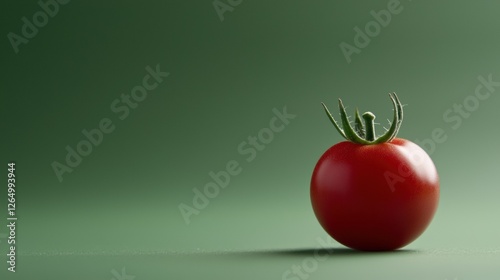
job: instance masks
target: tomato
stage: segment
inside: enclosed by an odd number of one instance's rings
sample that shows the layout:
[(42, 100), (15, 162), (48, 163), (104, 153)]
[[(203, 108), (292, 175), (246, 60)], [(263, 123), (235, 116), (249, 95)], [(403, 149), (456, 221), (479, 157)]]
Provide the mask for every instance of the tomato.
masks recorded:
[(374, 115), (368, 112), (362, 115), (366, 124), (362, 124), (358, 112), (356, 112), (355, 129), (350, 126), (341, 100), (339, 104), (343, 126), (343, 130), (335, 121), (325, 106), (325, 110), (331, 121), (346, 140), (331, 147), (321, 156), (313, 171), (310, 189), (311, 200), (314, 212), (319, 222), (326, 232), (341, 244), (354, 249), (368, 251), (381, 251), (398, 249), (412, 242), (422, 234), (430, 223), (438, 207), (439, 195), (439, 177), (432, 160), (423, 149), (410, 141), (396, 137), (403, 116), (401, 103), (395, 94), (390, 95), (395, 107), (394, 120), (388, 132), (377, 139), (374, 130)]

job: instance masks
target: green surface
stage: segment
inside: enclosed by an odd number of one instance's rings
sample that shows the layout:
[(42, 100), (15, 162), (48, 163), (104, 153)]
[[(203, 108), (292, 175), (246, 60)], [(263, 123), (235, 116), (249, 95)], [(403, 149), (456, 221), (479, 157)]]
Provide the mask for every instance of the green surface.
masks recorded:
[[(337, 98), (342, 98), (350, 115), (357, 106), (361, 112), (369, 110), (377, 115), (379, 134), (393, 112), (387, 93), (395, 91), (405, 105), (405, 119), (398, 136), (423, 144), (435, 162), (441, 178), (441, 202), (434, 221), (425, 233), (401, 252), (368, 254), (349, 251), (333, 241), (327, 248), (337, 248), (311, 272), (309, 279), (494, 279), (500, 274), (499, 171), (499, 127), (500, 87), (493, 86), (490, 95), (474, 105), (474, 93), (482, 77), (500, 81), (498, 1), (402, 1), (389, 23), (348, 63), (339, 46), (343, 41), (354, 46), (355, 26), (363, 28), (374, 19), (370, 12), (388, 9), (389, 0), (360, 3), (333, 1), (244, 1), (220, 19), (211, 1), (153, 1), (131, 2), (69, 1), (15, 53), (7, 35), (11, 32), (22, 35), (23, 17), (30, 19), (41, 9), (37, 1), (5, 1), (0, 4), (1, 64), (1, 139), (0, 243), (1, 279), (113, 279), (123, 268), (137, 279), (281, 279), (288, 269), (310, 259), (326, 235), (314, 217), (309, 200), (309, 180), (316, 161), (327, 148), (342, 140), (323, 112), (320, 102), (325, 102), (335, 114)], [(7, 164), (10, 160), (17, 163), (17, 273), (6, 271)], [(187, 225), (179, 210), (179, 204), (192, 205), (194, 187), (200, 190), (213, 180), (208, 173), (222, 171), (234, 160), (241, 170)], [(65, 163), (67, 145), (74, 148), (85, 138), (81, 131), (96, 129), (106, 117), (115, 128), (60, 181), (52, 168), (53, 162)], [(110, 108), (124, 94), (129, 94), (156, 65), (169, 75), (126, 115)], [(250, 147), (248, 136), (258, 136), (285, 106), (288, 113), (296, 116), (259, 149)], [(428, 144), (434, 133), (445, 132), (446, 139), (432, 147)], [(454, 104), (464, 104), (471, 112), (455, 113)], [(481, 95), (490, 92), (483, 86)]]

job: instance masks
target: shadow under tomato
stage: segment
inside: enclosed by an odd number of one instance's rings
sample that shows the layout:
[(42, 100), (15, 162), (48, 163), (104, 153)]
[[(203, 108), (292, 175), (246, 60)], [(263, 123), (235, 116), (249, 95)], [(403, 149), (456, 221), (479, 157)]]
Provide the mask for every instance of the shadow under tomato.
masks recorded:
[(252, 257), (252, 256), (267, 257), (304, 257), (327, 256), (370, 256), (393, 255), (398, 254), (396, 255), (411, 254), (417, 253), (420, 251), (408, 249), (402, 249), (391, 251), (360, 251), (347, 248), (298, 248), (296, 249), (288, 249), (266, 250), (251, 251), (235, 252), (230, 253), (230, 255), (236, 255)]

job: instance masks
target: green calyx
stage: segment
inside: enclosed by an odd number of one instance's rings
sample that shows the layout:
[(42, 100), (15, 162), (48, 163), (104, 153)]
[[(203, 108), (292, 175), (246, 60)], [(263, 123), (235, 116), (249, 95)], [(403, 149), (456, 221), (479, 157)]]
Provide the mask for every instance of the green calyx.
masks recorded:
[(341, 127), (333, 117), (324, 103), (320, 103), (322, 104), (327, 115), (334, 126), (341, 135), (343, 137), (347, 140), (359, 144), (368, 145), (389, 142), (394, 139), (399, 131), (403, 118), (403, 107), (396, 93), (388, 93), (394, 107), (394, 115), (393, 120), (386, 132), (378, 138), (375, 132), (375, 128), (374, 124), (375, 116), (372, 112), (367, 112), (360, 116), (357, 108), (355, 112), (354, 127), (352, 127), (343, 104), (339, 98), (339, 105), (341, 121)]

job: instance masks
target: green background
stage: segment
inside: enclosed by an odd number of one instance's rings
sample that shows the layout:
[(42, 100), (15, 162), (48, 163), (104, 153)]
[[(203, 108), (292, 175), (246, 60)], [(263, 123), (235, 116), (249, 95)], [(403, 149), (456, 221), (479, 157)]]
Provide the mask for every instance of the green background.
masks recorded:
[[(354, 107), (374, 112), (383, 125), (392, 114), (388, 92), (397, 92), (405, 106), (405, 119), (399, 136), (414, 141), (430, 138), (433, 130), (442, 127), (448, 138), (429, 151), (439, 171), (441, 182), (441, 204), (430, 228), (417, 240), (399, 252), (370, 254), (351, 251), (332, 241), (334, 251), (321, 251), (329, 257), (307, 276), (311, 279), (492, 279), (500, 273), (499, 173), (499, 126), (500, 86), (454, 130), (442, 115), (473, 94), (480, 75), (500, 82), (499, 1), (401, 1), (402, 10), (348, 64), (339, 47), (341, 41), (353, 45), (356, 25), (361, 28), (374, 19), (369, 11), (387, 9), (388, 0), (359, 3), (344, 1), (244, 1), (225, 14), (222, 22), (211, 1), (73, 1), (59, 7), (59, 12), (15, 53), (7, 36), (10, 31), (20, 35), (24, 16), (32, 21), (33, 14), (41, 9), (37, 1), (3, 1), (1, 5), (1, 116), (2, 140), (0, 148), (2, 164), (1, 221), (7, 225), (7, 162), (17, 162), (18, 265), (16, 274), (6, 272), (6, 235), (0, 235), (1, 279), (113, 279), (112, 271), (124, 269), (136, 279), (204, 278), (213, 279), (282, 279), (283, 272), (313, 256), (315, 248), (321, 247), (316, 238), (327, 238), (313, 214), (309, 199), (309, 181), (313, 167), (324, 150), (342, 140), (325, 117), (319, 102), (325, 102), (336, 113), (336, 99), (341, 97), (352, 113)], [(207, 173), (223, 170), (229, 160), (239, 161), (242, 171), (186, 226), (178, 208), (180, 203), (191, 204), (194, 188), (202, 189), (211, 179)], [(55, 161), (64, 163), (67, 145), (74, 148), (84, 137), (80, 131), (97, 128), (101, 118), (110, 118), (116, 128), (60, 183), (50, 165)], [(147, 66), (156, 67), (171, 74), (121, 121), (110, 109), (111, 102), (141, 83)], [(237, 150), (239, 144), (269, 125), (274, 108), (283, 109), (296, 116), (250, 163)], [(6, 226), (0, 226), (0, 234), (7, 234)]]

